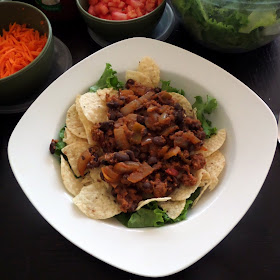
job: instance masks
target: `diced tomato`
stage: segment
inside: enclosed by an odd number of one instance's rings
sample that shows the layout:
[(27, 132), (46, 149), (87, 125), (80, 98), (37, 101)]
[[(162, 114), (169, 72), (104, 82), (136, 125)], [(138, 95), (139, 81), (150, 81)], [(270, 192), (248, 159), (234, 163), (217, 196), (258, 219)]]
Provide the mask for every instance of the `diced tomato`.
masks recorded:
[(127, 14), (128, 16), (128, 17), (132, 19), (137, 17), (137, 13), (136, 13), (135, 9), (134, 9), (130, 11), (129, 10)]
[(96, 16), (95, 9), (94, 11), (94, 6), (90, 5), (92, 6), (89, 6), (88, 13), (89, 13), (94, 16)]
[(95, 11), (97, 15), (106, 15), (109, 11), (108, 7), (103, 3), (99, 2), (99, 3), (95, 5)]
[(150, 12), (155, 9), (157, 1), (158, 0), (147, 0), (146, 3), (145, 7), (148, 12)]
[(140, 8), (144, 7), (144, 4), (138, 0), (127, 0), (126, 3), (134, 8), (140, 7)]
[(166, 173), (172, 176), (178, 176), (179, 172), (175, 169), (173, 168), (169, 168), (165, 170)]
[(91, 15), (96, 16), (103, 19), (116, 20), (125, 20), (140, 17), (150, 12), (155, 9), (158, 5), (162, 3), (163, 0), (88, 0), (89, 6), (88, 11)]
[(140, 8), (141, 7), (139, 7), (135, 9), (137, 16), (138, 17), (144, 16), (143, 15), (143, 14)]
[(112, 15), (112, 19), (115, 20), (127, 20), (128, 18), (127, 14), (126, 14), (122, 12), (120, 12), (115, 11), (111, 13)]
[(118, 3), (118, 8), (124, 8), (126, 5), (126, 3), (122, 1), (120, 1), (119, 5)]
[(112, 12), (116, 12), (114, 11), (119, 12), (123, 12), (122, 9), (114, 7), (109, 7), (109, 11), (112, 15)]
[(99, 1), (100, 0), (89, 0), (89, 5), (93, 5), (92, 6), (96, 5)]

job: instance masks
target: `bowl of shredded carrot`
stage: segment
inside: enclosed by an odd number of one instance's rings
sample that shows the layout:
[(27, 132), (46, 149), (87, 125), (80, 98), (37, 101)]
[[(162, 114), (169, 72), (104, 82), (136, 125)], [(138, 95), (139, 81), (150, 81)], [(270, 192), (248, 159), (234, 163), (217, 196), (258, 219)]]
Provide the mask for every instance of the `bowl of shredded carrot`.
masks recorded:
[(26, 3), (12, 1), (14, 2), (0, 2), (0, 92), (0, 105), (11, 105), (25, 100), (37, 90), (38, 90), (47, 78), (52, 66), (53, 60), (54, 45), (51, 25), (48, 19), (40, 10), (33, 6)]

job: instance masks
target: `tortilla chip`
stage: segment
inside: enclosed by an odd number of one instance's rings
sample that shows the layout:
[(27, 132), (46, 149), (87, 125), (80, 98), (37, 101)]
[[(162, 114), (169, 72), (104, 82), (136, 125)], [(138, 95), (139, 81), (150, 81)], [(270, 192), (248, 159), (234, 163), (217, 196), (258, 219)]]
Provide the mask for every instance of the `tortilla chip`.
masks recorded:
[(126, 70), (126, 75), (125, 77), (126, 81), (130, 79), (131, 79), (142, 85), (147, 87), (151, 87), (153, 88), (154, 86), (150, 78), (146, 75), (142, 73), (141, 72), (128, 70), (127, 72)]
[(203, 173), (201, 181), (199, 185), (200, 189), (200, 193), (199, 195), (194, 201), (192, 205), (192, 207), (194, 207), (202, 196), (209, 186), (210, 186), (211, 182), (211, 177), (210, 175), (207, 171)]
[(219, 179), (217, 177), (213, 176), (211, 176), (211, 182), (208, 188), (211, 192), (215, 187), (216, 187), (219, 182)]
[(188, 199), (191, 195), (197, 189), (201, 183), (202, 178), (204, 173), (209, 173), (204, 169), (200, 169), (196, 174), (197, 179), (198, 179), (196, 184), (193, 186), (186, 186), (182, 184), (171, 193), (170, 196), (172, 201), (180, 201)]
[(160, 198), (152, 198), (144, 200), (139, 202), (137, 207), (136, 210), (136, 211), (140, 209), (145, 205), (153, 201), (166, 201), (171, 199), (171, 197), (162, 197)]
[(138, 67), (138, 71), (144, 74), (149, 77), (154, 87), (157, 87), (160, 81), (160, 70), (158, 66), (152, 58), (148, 57), (143, 57), (139, 63)]
[(68, 145), (69, 145), (73, 143), (78, 142), (80, 141), (85, 142), (87, 143), (87, 139), (83, 138), (81, 138), (75, 135), (66, 127), (65, 129), (63, 141), (64, 142)]
[(161, 202), (158, 203), (161, 208), (166, 211), (167, 215), (172, 219), (176, 219), (182, 212), (185, 206), (186, 202), (186, 200), (180, 201), (173, 201), (169, 200), (171, 201)]
[(76, 196), (87, 183), (87, 182), (91, 181), (91, 179), (89, 175), (84, 176), (86, 177), (80, 178), (76, 178), (69, 165), (62, 155), (61, 156), (61, 174), (63, 183), (68, 192), (74, 196)]
[(224, 168), (225, 164), (225, 158), (223, 154), (218, 150), (206, 158), (206, 163), (205, 168), (210, 174), (212, 176), (218, 177)]
[(119, 91), (112, 89), (114, 88), (103, 88), (105, 89), (100, 89), (96, 91), (96, 93), (103, 102), (106, 102), (106, 97), (107, 95), (110, 96), (116, 95), (118, 92)]
[(83, 112), (82, 108), (80, 104), (80, 99), (81, 95), (78, 95), (76, 98), (76, 109), (77, 111), (82, 124), (83, 124), (87, 139), (89, 144), (93, 145), (96, 144), (93, 140), (91, 135), (91, 131), (93, 126), (93, 123), (88, 120), (85, 116)]
[(101, 168), (100, 167), (96, 167), (92, 169), (90, 169), (90, 175), (93, 182), (103, 182), (107, 184), (106, 182), (102, 180), (100, 176), (101, 170)]
[(84, 177), (80, 178), (82, 179), (81, 184), (82, 182), (83, 186), (85, 186), (89, 185), (93, 183), (92, 179), (90, 175), (90, 173), (87, 173)]
[(88, 143), (84, 142), (76, 142), (66, 146), (62, 149), (62, 153), (66, 155), (68, 159), (70, 165), (75, 175), (79, 177), (80, 175), (77, 165), (78, 161), (78, 159), (83, 152), (91, 146)]
[(185, 111), (187, 116), (196, 117), (196, 116), (193, 109), (192, 110), (192, 106), (185, 96), (182, 95), (178, 93), (172, 92), (171, 93), (172, 97), (175, 102), (180, 104), (182, 106)]
[(223, 144), (224, 144), (226, 137), (226, 131), (225, 129), (221, 129), (219, 130), (218, 130), (217, 134), (212, 136), (204, 141), (204, 145), (203, 146), (208, 150), (204, 151), (198, 151), (198, 153), (201, 153), (205, 156), (203, 157), (207, 157), (209, 156), (219, 149), (220, 149)]
[(96, 182), (93, 184), (91, 184), (83, 188), (77, 196), (73, 198), (74, 204), (85, 214), (89, 217), (95, 219), (107, 219), (112, 217), (120, 213), (121, 213), (120, 207), (118, 203), (116, 203), (115, 199), (111, 193), (111, 190), (106, 187), (102, 182)]
[(78, 113), (76, 109), (76, 105), (74, 104), (68, 109), (66, 117), (66, 125), (69, 130), (75, 135), (78, 137), (83, 138), (87, 138), (85, 130), (83, 125), (79, 117)]
[(79, 101), (84, 115), (87, 119), (89, 121), (94, 124), (96, 124), (100, 122), (104, 122), (108, 120), (108, 116), (107, 115), (108, 109), (106, 105), (106, 101), (101, 100), (98, 94), (92, 92), (88, 92), (80, 96), (80, 100)]

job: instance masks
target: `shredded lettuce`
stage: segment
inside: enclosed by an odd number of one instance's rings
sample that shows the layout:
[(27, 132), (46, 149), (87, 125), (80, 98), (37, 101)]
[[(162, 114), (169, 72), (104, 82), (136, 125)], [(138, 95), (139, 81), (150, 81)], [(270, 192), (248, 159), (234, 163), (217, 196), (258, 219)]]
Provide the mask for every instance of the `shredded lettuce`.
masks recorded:
[(217, 105), (217, 100), (207, 95), (207, 99), (205, 103), (204, 104), (203, 100), (201, 96), (196, 96), (195, 98), (196, 100), (192, 107), (195, 108), (196, 108), (197, 112), (196, 111), (197, 117), (201, 123), (207, 138), (209, 138), (211, 135), (216, 134), (217, 130), (217, 128), (216, 127), (212, 127), (212, 124), (210, 120), (206, 119), (205, 114), (210, 114), (216, 109)]
[(171, 86), (170, 85), (171, 81), (167, 81), (161, 80), (162, 85), (161, 88), (162, 91), (173, 92), (179, 93), (180, 94), (184, 96), (185, 94), (184, 90), (175, 88)]
[(161, 209), (156, 201), (151, 202), (143, 207), (137, 211), (132, 213), (122, 213), (116, 216), (117, 220), (121, 222), (124, 225), (129, 228), (157, 227), (162, 226), (166, 224), (176, 223), (186, 219), (188, 210), (191, 206), (193, 202), (198, 196), (200, 192), (200, 188), (198, 188), (191, 196), (186, 202), (185, 206), (180, 215), (175, 219), (171, 219), (163, 209)]
[(111, 64), (107, 63), (104, 71), (100, 78), (96, 84), (90, 87), (90, 91), (92, 92), (96, 92), (99, 89), (108, 88), (112, 88), (117, 90), (123, 88), (124, 86), (122, 82), (118, 80), (117, 75), (116, 77), (117, 72), (112, 69)]
[(199, 40), (214, 48), (229, 50), (234, 49), (249, 50), (260, 46), (274, 38), (267, 35), (266, 29), (278, 23), (280, 16), (280, 3), (260, 0), (233, 1), (223, 0), (208, 1), (202, 0), (173, 0), (172, 2), (181, 15), (183, 21), (193, 35)]

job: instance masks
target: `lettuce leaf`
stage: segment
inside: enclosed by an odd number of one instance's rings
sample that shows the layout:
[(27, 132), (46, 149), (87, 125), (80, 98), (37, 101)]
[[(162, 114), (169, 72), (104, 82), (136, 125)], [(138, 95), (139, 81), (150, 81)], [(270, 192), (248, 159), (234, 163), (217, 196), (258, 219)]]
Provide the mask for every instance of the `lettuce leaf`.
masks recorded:
[(90, 92), (95, 92), (99, 89), (108, 88), (112, 88), (117, 90), (123, 88), (124, 86), (124, 84), (118, 80), (117, 75), (116, 77), (117, 72), (112, 69), (111, 64), (107, 63), (104, 71), (100, 78), (96, 84), (90, 87)]
[(162, 85), (161, 88), (162, 91), (173, 92), (179, 93), (180, 94), (184, 96), (185, 94), (184, 90), (175, 88), (171, 86), (170, 85), (171, 81), (167, 81), (161, 80)]
[(201, 123), (207, 138), (211, 137), (211, 135), (216, 134), (217, 130), (217, 128), (216, 127), (212, 127), (212, 123), (207, 118), (206, 120), (205, 114), (210, 114), (216, 109), (217, 105), (217, 100), (207, 95), (207, 99), (205, 103), (204, 104), (203, 100), (201, 96), (196, 96), (195, 98), (196, 100), (192, 107), (197, 109), (197, 113), (196, 111), (197, 117)]
[(213, 48), (229, 50), (234, 49), (249, 50), (260, 46), (268, 41), (266, 30), (278, 22), (280, 13), (280, 3), (260, 0), (233, 1), (221, 0), (211, 1), (195, 0), (173, 0), (172, 2), (181, 15), (182, 20), (185, 25), (194, 36), (201, 41), (206, 43)]
[(58, 157), (60, 161), (60, 156), (62, 153), (61, 151), (66, 145), (65, 141), (64, 143), (63, 141), (65, 129), (65, 125), (64, 127), (60, 129), (59, 134), (59, 138), (57, 143), (56, 143), (54, 155)]
[(200, 188), (198, 188), (191, 196), (190, 198), (186, 200), (186, 203), (184, 208), (180, 215), (175, 219), (171, 219), (164, 210), (161, 209), (156, 201), (151, 202), (143, 207), (137, 211), (132, 213), (122, 213), (116, 216), (117, 220), (121, 222), (124, 225), (129, 228), (157, 227), (162, 226), (166, 224), (176, 223), (186, 219), (188, 210), (191, 206), (193, 202), (198, 196), (200, 192)]

